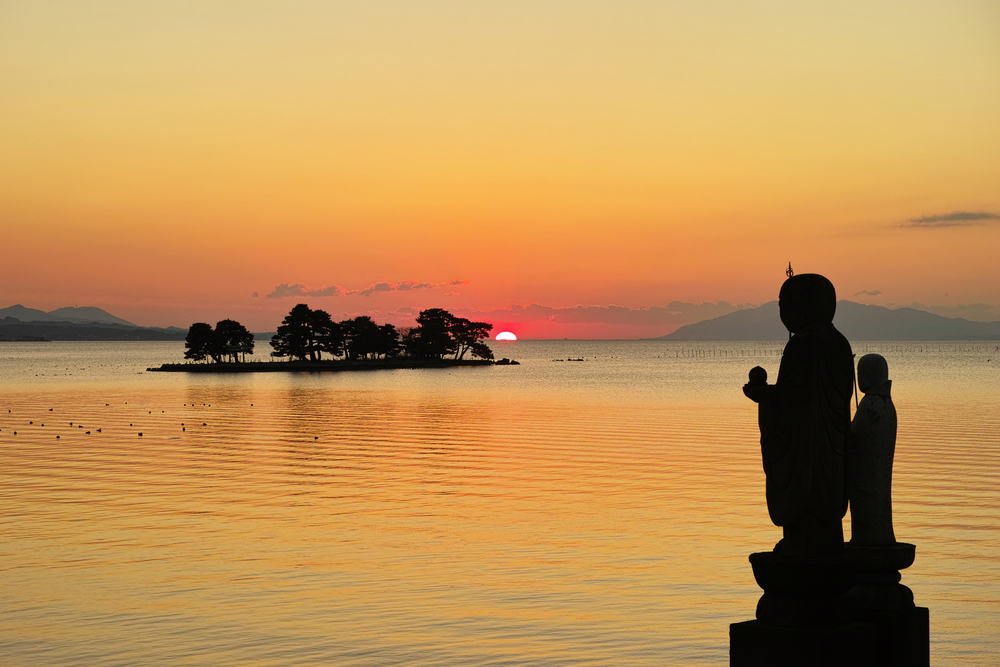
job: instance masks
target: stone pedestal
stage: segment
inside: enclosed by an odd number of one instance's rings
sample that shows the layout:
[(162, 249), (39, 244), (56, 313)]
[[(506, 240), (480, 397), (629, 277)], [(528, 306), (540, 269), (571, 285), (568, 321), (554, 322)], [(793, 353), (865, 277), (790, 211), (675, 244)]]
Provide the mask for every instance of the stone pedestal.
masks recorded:
[(843, 596), (853, 585), (857, 567), (853, 559), (845, 557), (833, 557), (813, 559), (784, 558), (772, 552), (753, 553), (749, 558), (757, 583), (765, 591), (757, 605), (756, 620), (768, 625), (778, 627), (827, 628), (846, 626), (850, 621)]
[(913, 564), (915, 556), (915, 546), (911, 544), (899, 543), (887, 546), (859, 546), (852, 543), (845, 545), (845, 552), (857, 565), (857, 575), (854, 585), (847, 594), (847, 604), (852, 611), (898, 611), (915, 607), (912, 590), (900, 583), (901, 579), (900, 571)]
[(885, 651), (880, 651), (878, 629), (871, 623), (852, 623), (836, 628), (798, 628), (770, 626), (758, 620), (730, 624), (730, 667), (881, 667), (887, 664)]
[(751, 554), (750, 559), (756, 581), (765, 590), (757, 605), (757, 620), (730, 625), (730, 666), (735, 667), (767, 666), (776, 667), (805, 665), (859, 667), (927, 667), (929, 663), (929, 614), (927, 608), (915, 607), (911, 590), (900, 583), (899, 571), (914, 563), (915, 546), (899, 543), (883, 547), (845, 546), (845, 556), (819, 559), (800, 559), (784, 558), (771, 552)]
[(734, 666), (766, 665), (773, 667), (808, 665), (849, 665), (856, 666), (878, 665), (876, 629), (869, 624), (852, 622), (843, 596), (853, 585), (857, 567), (855, 560), (844, 556), (810, 559), (785, 558), (772, 552), (751, 554), (750, 559), (756, 581), (765, 592), (757, 604), (756, 620), (733, 624), (730, 628), (730, 664)]
[(882, 547), (846, 545), (846, 554), (856, 562), (858, 572), (855, 584), (844, 597), (852, 619), (876, 627), (887, 658), (882, 664), (893, 667), (927, 667), (929, 663), (929, 612), (927, 608), (915, 607), (912, 591), (900, 582), (901, 576), (899, 570), (909, 567), (914, 562), (915, 546), (911, 544), (898, 543)]

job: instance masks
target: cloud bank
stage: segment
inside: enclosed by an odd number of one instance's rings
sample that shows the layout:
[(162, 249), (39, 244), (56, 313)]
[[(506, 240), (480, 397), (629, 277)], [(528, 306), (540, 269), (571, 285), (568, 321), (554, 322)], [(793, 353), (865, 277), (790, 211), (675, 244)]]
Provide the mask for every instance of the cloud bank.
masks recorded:
[(985, 222), (1000, 220), (1000, 214), (982, 211), (978, 212), (966, 211), (956, 211), (947, 214), (929, 215), (908, 219), (903, 225), (913, 227), (944, 227), (967, 226), (981, 224)]
[(873, 296), (871, 297), (877, 296), (881, 294), (881, 290), (864, 290), (858, 292), (854, 294), (855, 297), (864, 295), (867, 296)]
[(438, 283), (433, 283), (405, 280), (396, 283), (386, 282), (374, 283), (366, 288), (351, 290), (347, 290), (335, 285), (319, 288), (310, 289), (302, 284), (278, 284), (271, 293), (267, 294), (266, 298), (277, 299), (291, 297), (328, 297), (357, 295), (362, 296), (371, 296), (379, 293), (392, 292), (404, 292), (455, 287), (468, 284), (469, 280), (455, 280)]
[(727, 302), (693, 304), (675, 301), (665, 306), (630, 308), (616, 305), (596, 306), (552, 307), (539, 304), (513, 305), (509, 307), (484, 310), (458, 309), (454, 312), (470, 319), (496, 321), (509, 323), (546, 322), (557, 324), (599, 324), (656, 326), (661, 325), (678, 326), (721, 316), (740, 309), (752, 307), (749, 303), (735, 306)]
[(332, 286), (316, 289), (308, 289), (302, 284), (281, 284), (276, 286), (272, 292), (265, 297), (275, 299), (289, 297), (320, 296), (338, 296), (342, 294), (342, 290), (337, 286)]

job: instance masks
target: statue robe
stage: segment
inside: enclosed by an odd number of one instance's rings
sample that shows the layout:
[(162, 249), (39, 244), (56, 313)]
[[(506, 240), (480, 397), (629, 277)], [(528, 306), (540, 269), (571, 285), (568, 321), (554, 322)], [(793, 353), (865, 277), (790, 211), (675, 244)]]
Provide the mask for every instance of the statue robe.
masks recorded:
[(763, 466), (766, 474), (766, 496), (769, 515), (775, 525), (788, 528), (811, 516), (819, 524), (839, 523), (847, 511), (846, 462), (850, 432), (850, 401), (854, 383), (854, 363), (849, 341), (830, 323), (811, 323), (794, 335), (784, 349), (776, 383), (768, 388), (758, 405)]

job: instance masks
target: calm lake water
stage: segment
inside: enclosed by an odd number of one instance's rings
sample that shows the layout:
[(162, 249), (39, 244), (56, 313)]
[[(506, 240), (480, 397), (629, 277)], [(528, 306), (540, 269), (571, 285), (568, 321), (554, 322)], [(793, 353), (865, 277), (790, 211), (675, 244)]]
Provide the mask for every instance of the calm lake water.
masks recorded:
[[(760, 364), (776, 377), (782, 343), (524, 342), (494, 345), (499, 355), (520, 359), (518, 367), (327, 374), (196, 375), (144, 373), (145, 367), (180, 360), (184, 343), (0, 343), (0, 664), (21, 665), (726, 665), (729, 623), (752, 618), (759, 594), (746, 555), (771, 548), (781, 534), (768, 520), (754, 406), (739, 391), (750, 367)], [(897, 539), (917, 544), (916, 563), (902, 575), (920, 605), (930, 607), (933, 665), (1000, 665), (1000, 348), (994, 343), (858, 343), (855, 353), (879, 352), (888, 358), (900, 423), (894, 477), (894, 522)]]

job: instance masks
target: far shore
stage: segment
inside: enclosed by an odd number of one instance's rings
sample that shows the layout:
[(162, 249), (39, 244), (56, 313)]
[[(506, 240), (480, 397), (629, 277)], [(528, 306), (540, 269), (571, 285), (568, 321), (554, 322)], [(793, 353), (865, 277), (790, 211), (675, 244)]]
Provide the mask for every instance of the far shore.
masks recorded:
[(477, 359), (449, 359), (429, 361), (406, 359), (378, 359), (369, 360), (273, 361), (253, 361), (237, 363), (184, 363), (164, 364), (156, 368), (146, 368), (150, 372), (226, 373), (285, 372), (334, 372), (432, 368), (475, 367), (502, 365), (518, 365), (518, 362), (504, 359), (498, 361)]

